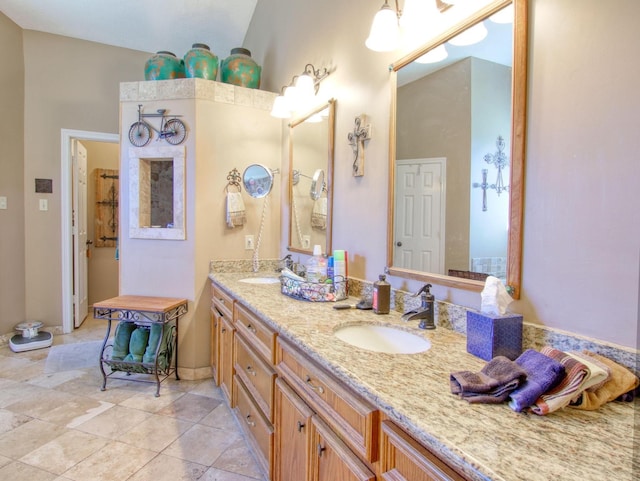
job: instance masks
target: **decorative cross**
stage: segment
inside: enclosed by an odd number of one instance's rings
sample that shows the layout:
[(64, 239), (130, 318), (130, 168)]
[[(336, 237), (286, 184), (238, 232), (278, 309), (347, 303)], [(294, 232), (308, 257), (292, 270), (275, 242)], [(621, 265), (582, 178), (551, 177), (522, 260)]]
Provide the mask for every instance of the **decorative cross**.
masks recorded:
[(508, 191), (508, 185), (504, 185), (502, 174), (502, 169), (508, 165), (508, 159), (506, 155), (503, 151), (505, 147), (505, 142), (502, 136), (500, 134), (496, 141), (497, 150), (494, 154), (488, 153), (483, 157), (486, 163), (493, 164), (498, 170), (496, 181), (496, 183), (489, 186), (489, 188), (495, 189), (499, 196), (504, 191)]
[(475, 188), (482, 188), (483, 193), (482, 212), (487, 211), (487, 197), (486, 193), (488, 188), (492, 187), (487, 183), (487, 179), (488, 169), (482, 169), (482, 183), (475, 182), (471, 185)]
[(354, 155), (353, 168), (353, 176), (364, 176), (364, 141), (370, 139), (370, 125), (366, 123), (366, 115), (363, 114), (355, 118), (354, 130), (348, 134), (348, 139), (349, 143), (352, 147)]

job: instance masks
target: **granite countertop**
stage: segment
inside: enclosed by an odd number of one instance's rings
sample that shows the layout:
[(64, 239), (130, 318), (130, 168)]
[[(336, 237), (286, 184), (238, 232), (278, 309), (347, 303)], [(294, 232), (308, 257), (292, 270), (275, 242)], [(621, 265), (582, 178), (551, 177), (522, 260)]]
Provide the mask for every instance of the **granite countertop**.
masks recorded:
[[(523, 480), (532, 481), (596, 480), (613, 479), (617, 481), (632, 480), (640, 473), (639, 460), (634, 458), (634, 410), (632, 404), (612, 402), (595, 411), (585, 411), (568, 408), (545, 416), (513, 412), (507, 405), (470, 404), (450, 393), (449, 372), (462, 370), (479, 371), (486, 362), (466, 352), (465, 336), (444, 328), (428, 331), (417, 329), (417, 321), (410, 324), (402, 321), (398, 312), (382, 315), (355, 309), (335, 310), (332, 303), (316, 303), (297, 300), (280, 294), (280, 284), (251, 284), (238, 281), (258, 274), (213, 272), (210, 277), (277, 331), (374, 405), (413, 436), (471, 479), (501, 481)], [(424, 353), (405, 355), (370, 352), (344, 343), (332, 334), (337, 327), (360, 323), (393, 325), (410, 330), (430, 340), (432, 347)], [(352, 298), (345, 302), (355, 304), (358, 300)]]

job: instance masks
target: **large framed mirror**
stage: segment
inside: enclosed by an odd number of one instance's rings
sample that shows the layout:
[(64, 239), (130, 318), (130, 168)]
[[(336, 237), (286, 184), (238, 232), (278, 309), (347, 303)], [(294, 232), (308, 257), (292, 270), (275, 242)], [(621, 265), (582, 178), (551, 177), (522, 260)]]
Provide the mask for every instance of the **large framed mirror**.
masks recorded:
[[(515, 299), (520, 295), (526, 104), (527, 30), (527, 0), (495, 0), (436, 37), (432, 41), (391, 65), (391, 106), (387, 270), (391, 275), (476, 291), (482, 290), (487, 274), (502, 278)], [(485, 39), (472, 45), (462, 45), (461, 37), (478, 25), (486, 27)], [(442, 60), (443, 49), (448, 56)]]
[(292, 121), (289, 125), (289, 239), (288, 251), (311, 254), (315, 244), (320, 245), (325, 253), (332, 252), (332, 216), (334, 149), (335, 100), (331, 100), (303, 116)]

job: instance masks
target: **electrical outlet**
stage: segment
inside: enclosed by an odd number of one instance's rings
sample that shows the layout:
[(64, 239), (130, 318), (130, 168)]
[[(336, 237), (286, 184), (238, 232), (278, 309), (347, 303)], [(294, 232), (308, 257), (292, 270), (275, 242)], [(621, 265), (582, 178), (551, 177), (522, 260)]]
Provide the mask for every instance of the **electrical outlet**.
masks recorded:
[(303, 235), (302, 238), (302, 248), (304, 249), (308, 249), (312, 246), (311, 245), (310, 235)]
[(245, 250), (253, 250), (255, 247), (254, 240), (254, 236), (252, 235), (245, 235)]

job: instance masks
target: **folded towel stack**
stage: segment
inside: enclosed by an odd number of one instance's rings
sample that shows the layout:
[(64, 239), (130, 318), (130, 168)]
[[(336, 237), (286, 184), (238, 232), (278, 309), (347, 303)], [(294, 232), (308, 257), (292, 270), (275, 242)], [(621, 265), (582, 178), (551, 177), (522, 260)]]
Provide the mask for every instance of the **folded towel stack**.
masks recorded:
[(594, 362), (598, 362), (604, 365), (608, 368), (610, 374), (608, 379), (600, 386), (596, 386), (584, 391), (575, 399), (571, 402), (570, 407), (585, 410), (594, 410), (606, 403), (614, 400), (620, 396), (633, 390), (640, 384), (640, 380), (628, 369), (605, 357), (588, 351), (583, 351), (580, 355)]
[(327, 221), (327, 197), (320, 197), (314, 202), (311, 217), (311, 226), (318, 229), (325, 230)]
[(458, 395), (470, 403), (500, 403), (506, 400), (511, 392), (515, 389), (526, 376), (526, 371), (513, 361), (503, 356), (496, 356), (484, 366), (479, 373), (464, 371), (455, 372), (450, 374), (450, 382), (451, 392)]
[(227, 192), (226, 199), (226, 223), (229, 228), (233, 228), (237, 226), (242, 226), (246, 221), (246, 213), (244, 203), (240, 192)]
[(546, 346), (541, 349), (541, 353), (557, 361), (564, 366), (566, 375), (558, 385), (540, 396), (536, 402), (531, 408), (532, 412), (539, 415), (545, 415), (565, 407), (584, 390), (583, 386), (589, 378), (590, 374), (589, 368), (583, 363), (577, 360), (573, 357), (559, 350)]
[(515, 363), (522, 367), (527, 374), (526, 380), (510, 394), (509, 406), (516, 412), (520, 412), (533, 405), (540, 396), (559, 383), (565, 375), (565, 368), (560, 362), (532, 349), (528, 349), (515, 360)]

